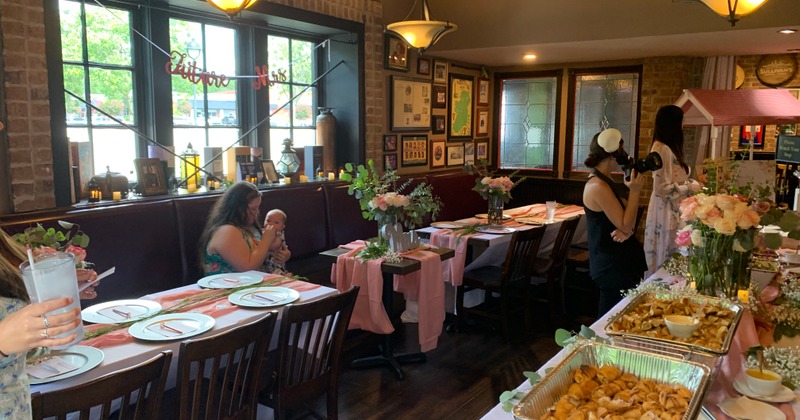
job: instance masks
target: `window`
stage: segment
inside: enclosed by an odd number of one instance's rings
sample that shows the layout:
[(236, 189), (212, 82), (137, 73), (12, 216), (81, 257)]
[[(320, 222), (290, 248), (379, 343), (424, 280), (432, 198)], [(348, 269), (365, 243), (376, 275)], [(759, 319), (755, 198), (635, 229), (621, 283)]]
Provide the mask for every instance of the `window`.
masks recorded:
[(510, 169), (529, 169), (554, 171), (557, 152), (556, 140), (559, 77), (551, 74), (532, 77), (520, 78), (501, 78), (500, 127), (500, 167)]
[[(108, 11), (91, 4), (67, 0), (60, 0), (60, 12), (67, 132), (71, 142), (79, 144), (79, 155), (92, 157), (81, 162), (84, 174), (104, 172), (107, 166), (113, 171), (128, 174), (134, 170), (133, 160), (136, 156), (136, 143), (135, 134), (114, 120), (118, 120), (132, 126), (137, 124), (134, 89), (136, 83), (132, 50), (131, 20), (133, 13), (129, 10), (108, 7)], [(114, 118), (92, 109), (72, 94), (95, 106)]]
[[(193, 148), (201, 153), (204, 146), (216, 146), (225, 149), (237, 142), (240, 132), (239, 98), (237, 98), (237, 81), (229, 79), (227, 85), (195, 83), (176, 74), (171, 76), (172, 96), (173, 140), (176, 153), (180, 154), (191, 143)], [(217, 75), (237, 76), (237, 33), (235, 29), (172, 18), (169, 22), (171, 50), (186, 54), (185, 64), (190, 66), (196, 62), (197, 72), (213, 72)]]
[(572, 171), (585, 171), (589, 170), (583, 163), (589, 152), (589, 145), (594, 135), (603, 129), (611, 127), (619, 129), (623, 136), (625, 150), (632, 156), (636, 156), (638, 139), (638, 122), (641, 68), (607, 69), (593, 69), (576, 71), (571, 82), (570, 97), (573, 116), (571, 157), (572, 155), (571, 167)]
[(315, 78), (316, 71), (315, 44), (311, 42), (292, 38), (270, 35), (268, 41), (269, 70), (285, 75), (285, 79), (279, 75), (278, 80), (269, 90), (270, 105), (269, 109), (270, 119), (270, 158), (279, 161), (283, 138), (292, 138), (295, 149), (315, 144), (315, 116), (317, 88), (311, 85)]

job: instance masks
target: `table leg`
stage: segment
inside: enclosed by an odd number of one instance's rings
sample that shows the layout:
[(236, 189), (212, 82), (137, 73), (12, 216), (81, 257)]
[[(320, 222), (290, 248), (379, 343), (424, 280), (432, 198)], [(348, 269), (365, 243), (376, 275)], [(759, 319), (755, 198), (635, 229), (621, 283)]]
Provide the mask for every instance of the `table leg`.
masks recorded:
[[(384, 337), (384, 342), (381, 347), (381, 355), (367, 357), (354, 360), (351, 363), (351, 368), (364, 368), (380, 366), (385, 366), (393, 370), (398, 379), (404, 379), (404, 374), (399, 364), (414, 363), (421, 363), (426, 361), (426, 354), (421, 352), (401, 354), (394, 354), (393, 345), (391, 334), (386, 334)], [(391, 319), (393, 312), (393, 275), (388, 273), (383, 273), (383, 289), (382, 298), (385, 310)]]

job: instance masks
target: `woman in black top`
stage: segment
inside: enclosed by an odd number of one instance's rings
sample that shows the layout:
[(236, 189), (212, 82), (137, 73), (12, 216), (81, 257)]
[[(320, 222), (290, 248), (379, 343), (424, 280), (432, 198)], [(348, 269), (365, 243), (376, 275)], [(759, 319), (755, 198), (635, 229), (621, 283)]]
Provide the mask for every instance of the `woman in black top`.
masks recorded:
[(599, 288), (599, 313), (604, 314), (620, 301), (622, 291), (637, 286), (647, 268), (643, 247), (634, 235), (634, 231), (642, 183), (634, 169), (629, 180), (623, 185), (618, 184), (610, 179), (610, 173), (620, 171), (616, 156), (626, 156), (622, 146), (623, 141), (619, 130), (611, 128), (595, 135), (590, 144), (590, 152), (584, 164), (592, 170), (583, 192), (583, 199), (587, 222), (590, 262), (590, 272), (593, 280)]

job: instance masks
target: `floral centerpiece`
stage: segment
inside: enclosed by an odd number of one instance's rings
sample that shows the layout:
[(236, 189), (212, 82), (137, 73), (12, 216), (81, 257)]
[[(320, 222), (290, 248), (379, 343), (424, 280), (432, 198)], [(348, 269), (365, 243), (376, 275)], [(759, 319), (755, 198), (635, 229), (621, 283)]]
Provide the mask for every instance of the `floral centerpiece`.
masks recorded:
[(503, 212), (504, 204), (510, 201), (511, 197), (511, 190), (526, 178), (522, 176), (515, 181), (511, 180), (518, 172), (517, 170), (506, 176), (495, 176), (487, 169), (487, 163), (484, 159), (478, 166), (472, 165), (466, 167), (467, 172), (471, 174), (477, 174), (476, 184), (472, 189), (480, 194), (482, 198), (486, 199), (488, 203), (488, 211), (487, 216), (489, 225), (500, 225), (503, 221)]
[(16, 241), (32, 251), (34, 256), (42, 254), (61, 252), (72, 254), (77, 269), (85, 269), (92, 268), (93, 264), (85, 260), (87, 254), (85, 249), (89, 243), (89, 236), (80, 230), (80, 225), (64, 221), (58, 221), (58, 224), (67, 231), (61, 231), (51, 227), (46, 229), (40, 224), (33, 227), (26, 228), (22, 233), (15, 234), (13, 237)]
[(749, 297), (747, 304), (754, 318), (760, 325), (773, 332), (773, 340), (777, 343), (782, 340), (795, 342), (800, 341), (800, 274), (787, 272), (762, 290), (758, 290), (754, 283), (749, 289)]
[(384, 256), (386, 250), (403, 251), (402, 226), (412, 229), (422, 225), (424, 217), (429, 214), (434, 221), (442, 205), (441, 199), (433, 195), (432, 187), (424, 182), (411, 189), (412, 180), (408, 180), (398, 185), (399, 177), (393, 169), (387, 169), (383, 175), (379, 175), (371, 159), (366, 166), (362, 165), (355, 167), (350, 163), (346, 164), (341, 179), (350, 182), (348, 193), (358, 199), (364, 219), (377, 221), (379, 226), (379, 239), (368, 252), (372, 258)]

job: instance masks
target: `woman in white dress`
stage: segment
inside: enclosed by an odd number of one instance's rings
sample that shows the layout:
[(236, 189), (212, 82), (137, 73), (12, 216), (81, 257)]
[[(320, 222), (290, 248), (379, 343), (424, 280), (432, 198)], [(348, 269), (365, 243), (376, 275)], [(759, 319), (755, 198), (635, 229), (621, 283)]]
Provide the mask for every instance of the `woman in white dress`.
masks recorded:
[(648, 266), (647, 277), (655, 272), (677, 248), (674, 241), (678, 230), (683, 227), (678, 208), (680, 201), (688, 195), (689, 188), (687, 182), (689, 175), (689, 168), (685, 161), (683, 150), (684, 139), (682, 130), (683, 112), (679, 106), (667, 105), (659, 109), (656, 116), (653, 141), (650, 151), (659, 153), (663, 162), (662, 168), (653, 172), (653, 189), (647, 211), (644, 246)]

